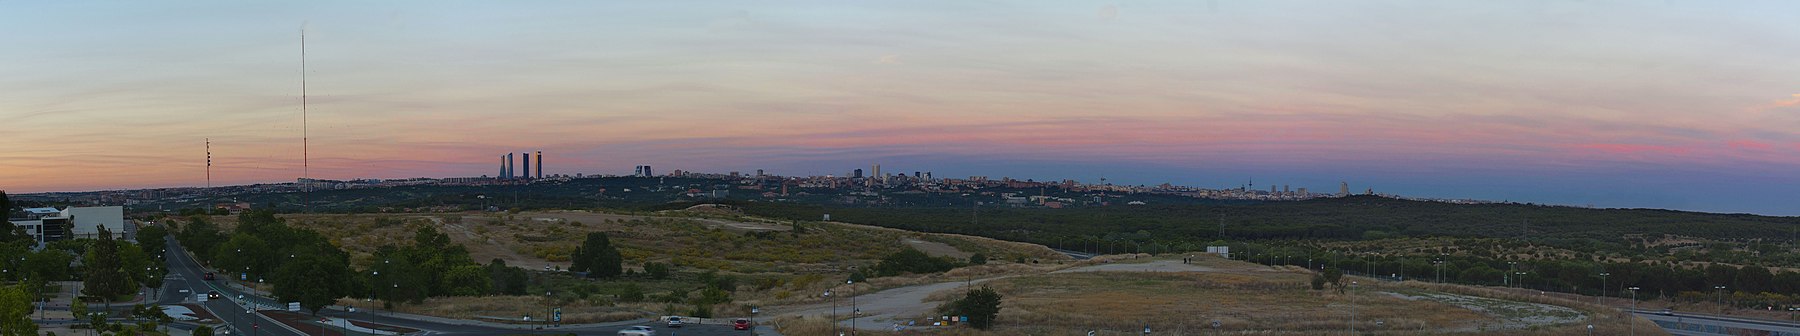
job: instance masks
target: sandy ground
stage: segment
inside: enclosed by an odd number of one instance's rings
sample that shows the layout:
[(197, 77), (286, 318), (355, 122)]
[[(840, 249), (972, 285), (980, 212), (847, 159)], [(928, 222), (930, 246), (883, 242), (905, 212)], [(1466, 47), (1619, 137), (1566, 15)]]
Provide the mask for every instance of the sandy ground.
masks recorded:
[(973, 253), (965, 252), (947, 244), (916, 239), (908, 238), (901, 242), (928, 255), (936, 257), (946, 256), (962, 260), (968, 259)]
[[(934, 311), (940, 302), (925, 301), (931, 294), (949, 290), (960, 290), (969, 285), (978, 285), (988, 281), (1013, 277), (1002, 276), (964, 281), (944, 282), (896, 288), (856, 296), (854, 304), (848, 300), (837, 300), (837, 316), (847, 316), (852, 314), (852, 304), (862, 312), (859, 318), (843, 320), (840, 324), (847, 327), (852, 326), (865, 330), (885, 330), (897, 323), (901, 324)], [(1157, 260), (1148, 262), (1131, 263), (1119, 262), (1076, 267), (1055, 271), (1050, 273), (1119, 271), (1168, 272), (1200, 272), (1213, 271), (1211, 267), (1182, 263), (1178, 260)], [(827, 316), (833, 313), (833, 305), (828, 303), (771, 309), (778, 315)]]

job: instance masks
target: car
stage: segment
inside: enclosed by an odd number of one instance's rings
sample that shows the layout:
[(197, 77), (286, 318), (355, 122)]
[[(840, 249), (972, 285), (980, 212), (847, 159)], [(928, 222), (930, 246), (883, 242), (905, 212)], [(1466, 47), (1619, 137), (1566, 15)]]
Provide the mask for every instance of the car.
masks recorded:
[(681, 317), (677, 316), (672, 316), (667, 319), (667, 327), (672, 328), (679, 328), (683, 326), (684, 322)]
[(1656, 314), (1668, 316), (1673, 316), (1674, 314), (1672, 310), (1672, 309), (1665, 308), (1658, 312)]
[(209, 280), (207, 281), (215, 280), (215, 274), (211, 272), (208, 272), (203, 274), (203, 280)]
[(742, 318), (738, 318), (733, 321), (734, 330), (751, 330), (752, 324), (750, 320)]
[(632, 326), (618, 331), (617, 335), (622, 336), (653, 336), (657, 333), (650, 327), (646, 326)]
[(217, 299), (221, 298), (221, 294), (219, 292), (215, 291), (209, 291), (209, 293), (207, 293), (207, 298), (210, 299)]

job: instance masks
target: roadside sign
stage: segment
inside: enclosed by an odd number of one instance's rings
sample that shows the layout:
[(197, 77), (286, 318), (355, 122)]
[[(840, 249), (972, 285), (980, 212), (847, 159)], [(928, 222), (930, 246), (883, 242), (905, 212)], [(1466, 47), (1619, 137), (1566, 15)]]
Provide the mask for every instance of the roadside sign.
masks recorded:
[(196, 300), (199, 302), (207, 302), (208, 298), (206, 294), (196, 294)]
[(297, 302), (291, 302), (287, 304), (287, 311), (293, 312), (297, 312), (301, 310), (301, 304)]
[(240, 273), (240, 280), (243, 281), (247, 281), (247, 273)]
[(552, 318), (553, 322), (560, 322), (561, 320), (561, 310), (560, 308), (556, 308), (554, 309), (553, 310), (553, 316)]

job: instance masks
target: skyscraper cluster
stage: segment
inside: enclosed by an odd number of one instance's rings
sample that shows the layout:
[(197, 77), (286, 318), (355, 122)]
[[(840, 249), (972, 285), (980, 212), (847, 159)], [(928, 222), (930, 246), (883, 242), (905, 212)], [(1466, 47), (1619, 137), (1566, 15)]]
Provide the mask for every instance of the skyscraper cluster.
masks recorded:
[(520, 153), (523, 159), (518, 161), (523, 167), (523, 171), (517, 171), (513, 153), (508, 153), (500, 156), (501, 160), (500, 171), (497, 176), (501, 179), (538, 179), (543, 177), (543, 155), (541, 151), (536, 151), (537, 160), (536, 164), (537, 168), (533, 170), (533, 161), (532, 163), (533, 152), (526, 152)]

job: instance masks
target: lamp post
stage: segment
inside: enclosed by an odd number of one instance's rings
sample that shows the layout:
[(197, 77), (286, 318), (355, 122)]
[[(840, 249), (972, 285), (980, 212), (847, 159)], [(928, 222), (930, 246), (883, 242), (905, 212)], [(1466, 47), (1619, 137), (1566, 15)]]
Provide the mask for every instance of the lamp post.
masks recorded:
[[(1603, 272), (1599, 274), (1602, 278), (1602, 286), (1601, 297), (1607, 296), (1606, 285), (1606, 279), (1611, 274), (1607, 272)], [(1596, 305), (1601, 304), (1600, 298), (1596, 297)]]
[(1716, 290), (1716, 294), (1718, 299), (1718, 303), (1721, 304), (1720, 312), (1722, 315), (1725, 309), (1725, 305), (1723, 301), (1723, 293), (1727, 286), (1721, 285), (1712, 287)]
[(836, 310), (837, 308), (835, 299), (830, 295), (832, 294), (831, 290), (827, 290), (822, 294), (831, 302), (832, 306), (830, 324), (832, 325), (833, 335), (838, 334), (836, 314)]
[(1508, 261), (1509, 268), (1504, 281), (1503, 281), (1506, 286), (1510, 288), (1513, 287), (1516, 282), (1514, 276), (1513, 278), (1513, 273), (1516, 272), (1516, 266), (1517, 262)]
[(1355, 306), (1354, 293), (1358, 283), (1357, 281), (1352, 281), (1351, 288), (1352, 288), (1351, 293), (1349, 298), (1350, 306), (1349, 313), (1350, 316), (1349, 331), (1351, 335), (1355, 335)]
[(1635, 295), (1640, 288), (1635, 286), (1626, 288), (1631, 291), (1631, 311), (1626, 321), (1629, 327), (1630, 333), (1631, 336), (1635, 336), (1635, 326), (1636, 302)]
[(846, 282), (850, 287), (853, 306), (852, 315), (852, 328), (850, 331), (853, 336), (857, 333), (857, 318), (860, 317), (860, 310), (857, 304), (857, 302), (854, 284), (854, 280), (847, 280)]

